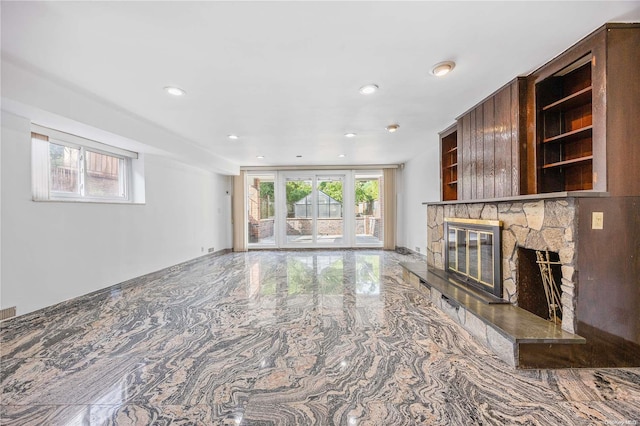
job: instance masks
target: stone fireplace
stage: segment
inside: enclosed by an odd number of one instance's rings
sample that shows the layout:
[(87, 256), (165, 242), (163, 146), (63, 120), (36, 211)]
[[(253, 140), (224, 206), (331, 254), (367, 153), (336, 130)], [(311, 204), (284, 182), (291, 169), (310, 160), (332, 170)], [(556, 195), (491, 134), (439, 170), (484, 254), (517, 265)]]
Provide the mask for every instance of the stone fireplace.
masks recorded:
[(518, 305), (519, 286), (518, 267), (520, 249), (547, 251), (555, 253), (560, 264), (560, 280), (562, 313), (562, 329), (571, 333), (576, 333), (576, 324), (575, 313), (577, 304), (576, 291), (577, 276), (576, 272), (577, 258), (574, 239), (577, 229), (577, 211), (574, 198), (525, 200), (466, 202), (429, 204), (427, 208), (428, 239), (427, 244), (427, 265), (444, 270), (444, 251), (446, 247), (444, 240), (444, 218), (495, 220), (502, 220), (502, 270), (503, 298), (512, 304)]

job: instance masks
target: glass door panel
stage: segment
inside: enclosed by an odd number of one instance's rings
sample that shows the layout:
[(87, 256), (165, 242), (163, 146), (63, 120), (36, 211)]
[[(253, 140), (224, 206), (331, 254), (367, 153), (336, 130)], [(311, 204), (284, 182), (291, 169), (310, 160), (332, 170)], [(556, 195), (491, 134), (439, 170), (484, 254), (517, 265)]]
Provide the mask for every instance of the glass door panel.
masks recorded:
[(355, 241), (356, 245), (369, 246), (381, 246), (383, 243), (383, 213), (381, 199), (380, 195), (382, 187), (382, 172), (374, 171), (376, 172), (358, 173), (355, 176)]
[(312, 245), (314, 242), (314, 207), (313, 178), (303, 178), (291, 177), (285, 179), (286, 209), (286, 215), (285, 232), (287, 244), (295, 244)]
[(248, 241), (249, 245), (275, 245), (275, 178), (275, 174), (263, 174), (259, 175), (247, 175), (247, 195)]
[(319, 245), (338, 244), (342, 245), (344, 238), (344, 221), (343, 210), (344, 188), (344, 176), (317, 176), (317, 193), (316, 193), (317, 213), (316, 228), (317, 236), (316, 240)]

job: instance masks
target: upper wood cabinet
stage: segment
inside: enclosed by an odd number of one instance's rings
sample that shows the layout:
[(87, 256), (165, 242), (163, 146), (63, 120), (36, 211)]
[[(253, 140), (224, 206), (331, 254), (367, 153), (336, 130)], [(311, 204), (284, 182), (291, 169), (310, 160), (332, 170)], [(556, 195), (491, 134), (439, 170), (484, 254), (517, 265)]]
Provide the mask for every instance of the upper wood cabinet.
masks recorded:
[(613, 196), (640, 195), (640, 71), (640, 24), (607, 24), (528, 76), (528, 92), (536, 94), (528, 99), (530, 111), (535, 111), (534, 130), (528, 134), (528, 156), (535, 159), (536, 170), (529, 170), (528, 183), (529, 192), (538, 193), (584, 190), (607, 192)]
[(458, 171), (458, 200), (485, 199), (521, 195), (521, 177), (526, 175), (527, 166), (526, 155), (526, 79), (517, 78), (457, 119)]
[[(443, 200), (454, 199), (465, 200), (498, 198), (529, 194), (569, 191), (584, 191), (607, 192), (612, 196), (640, 196), (640, 24), (606, 24), (566, 51), (526, 77), (518, 77), (457, 119), (455, 131), (457, 136), (456, 193), (444, 187), (444, 168), (449, 158), (443, 157)], [(448, 142), (443, 138), (441, 134), (441, 146)]]

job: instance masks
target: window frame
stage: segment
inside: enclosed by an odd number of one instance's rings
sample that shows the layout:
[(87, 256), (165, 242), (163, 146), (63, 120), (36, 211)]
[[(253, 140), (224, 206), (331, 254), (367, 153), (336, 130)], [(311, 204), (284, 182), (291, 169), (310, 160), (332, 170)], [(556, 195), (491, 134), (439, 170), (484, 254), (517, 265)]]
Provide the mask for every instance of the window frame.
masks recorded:
[[(49, 198), (52, 200), (65, 200), (108, 201), (130, 202), (130, 193), (131, 171), (130, 158), (103, 149), (99, 149), (65, 141), (54, 138), (50, 138), (48, 143), (79, 150), (79, 159), (78, 182), (79, 192), (77, 193), (50, 190), (50, 194)], [(119, 187), (119, 191), (124, 195), (118, 196), (105, 195), (107, 196), (91, 195), (86, 194), (86, 183), (88, 174), (87, 167), (87, 151), (97, 154), (110, 156), (122, 161), (122, 167), (119, 167), (118, 179)], [(51, 169), (48, 170), (50, 186), (51, 184)]]
[[(32, 151), (36, 142), (48, 144), (47, 148), (48, 155), (46, 159), (34, 160), (32, 155), (32, 180), (46, 179), (46, 195), (43, 196), (41, 192), (33, 188), (33, 201), (83, 202), (110, 203), (134, 203), (133, 162), (139, 158), (137, 153), (55, 130), (46, 128), (32, 124)], [(118, 191), (122, 196), (87, 194), (87, 188), (88, 173), (87, 157), (88, 152), (100, 155), (104, 155), (118, 159)], [(78, 171), (78, 192), (57, 191), (52, 189), (51, 150), (51, 144), (79, 150)], [(34, 137), (34, 133), (46, 138)]]

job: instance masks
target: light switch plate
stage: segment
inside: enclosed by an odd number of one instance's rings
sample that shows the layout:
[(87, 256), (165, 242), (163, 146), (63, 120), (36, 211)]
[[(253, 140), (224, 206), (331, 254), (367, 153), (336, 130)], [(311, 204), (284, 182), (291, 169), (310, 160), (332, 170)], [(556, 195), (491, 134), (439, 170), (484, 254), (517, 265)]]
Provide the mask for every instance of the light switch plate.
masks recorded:
[(603, 212), (592, 212), (592, 229), (595, 230), (602, 230), (603, 228)]

